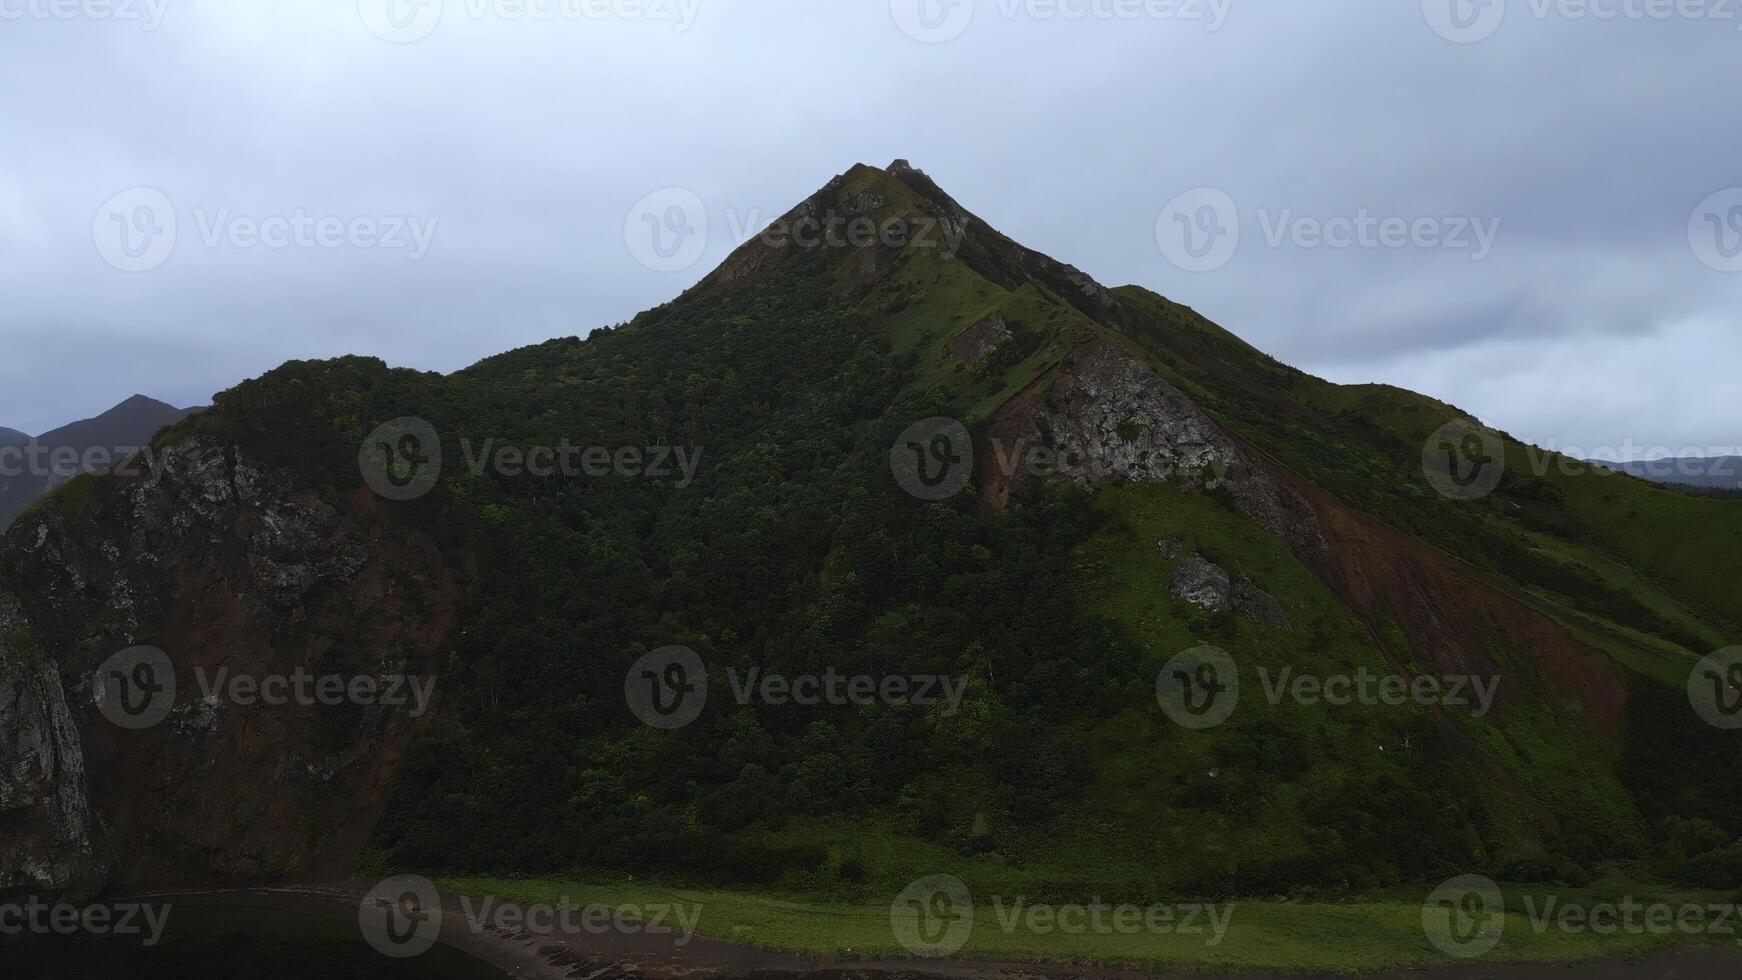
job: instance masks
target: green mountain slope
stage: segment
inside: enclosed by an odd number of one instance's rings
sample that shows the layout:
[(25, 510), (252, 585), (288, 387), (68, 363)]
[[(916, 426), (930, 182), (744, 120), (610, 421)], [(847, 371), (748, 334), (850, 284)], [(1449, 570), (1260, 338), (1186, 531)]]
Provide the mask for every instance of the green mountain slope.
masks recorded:
[[(1701, 722), (1682, 690), (1695, 661), (1739, 636), (1742, 501), (1697, 498), (1611, 474), (1562, 472), (1554, 460), (1497, 433), (1507, 466), (1492, 494), (1464, 503), (1435, 492), (1423, 469), (1423, 446), (1458, 410), (1395, 388), (1335, 386), (1277, 363), (1187, 308), (1133, 286), (1112, 290), (995, 232), (908, 165), (848, 170), (783, 220), (829, 215), (935, 231), (900, 244), (807, 248), (784, 239), (748, 243), (686, 295), (617, 328), (506, 353), (448, 377), (394, 369), (366, 358), (294, 363), (230, 391), (162, 438), (164, 445), (224, 445), (384, 536), (427, 535), (461, 591), (438, 634), (404, 656), (439, 665), (441, 708), (404, 747), (364, 854), (370, 864), (453, 874), (537, 874), (589, 869), (877, 895), (936, 870), (1039, 897), (1343, 893), (1480, 871), (1517, 880), (1584, 879), (1607, 868), (1722, 887), (1742, 886), (1742, 788), (1737, 738)], [(942, 675), (961, 685), (960, 704), (739, 704), (728, 670), (789, 674)], [(1329, 704), (1266, 695), (1285, 676), (1462, 677), (1495, 687), (1491, 705)], [(421, 418), (440, 436), (441, 477), (417, 500), (380, 500), (362, 485), (357, 451), (379, 424)], [(676, 731), (642, 725), (625, 700), (625, 677), (641, 656), (677, 644), (708, 666), (707, 706)], [(1236, 661), (1242, 697), (1226, 724), (1199, 731), (1172, 722), (1156, 695), (1176, 655), (1211, 644)], [(931, 501), (905, 491), (890, 463), (916, 422), (955, 418), (971, 433), (973, 473), (961, 492)], [(635, 471), (672, 446), (664, 473), (551, 475), (469, 464), (483, 452), (543, 446), (633, 449)], [(124, 526), (123, 486), (100, 480), (76, 512), (57, 497), (37, 520)], [(1226, 601), (1194, 602), (1180, 582), (1221, 569)], [(333, 716), (332, 744), (346, 746), (361, 721)]]

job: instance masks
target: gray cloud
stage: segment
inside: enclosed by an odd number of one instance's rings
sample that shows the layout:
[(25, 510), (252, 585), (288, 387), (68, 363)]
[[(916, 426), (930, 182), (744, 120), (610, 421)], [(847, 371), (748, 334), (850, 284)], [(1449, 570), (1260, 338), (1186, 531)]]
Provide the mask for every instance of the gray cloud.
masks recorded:
[[(38, 431), (95, 412), (136, 391), (187, 404), (290, 358), (369, 353), (406, 366), (447, 371), (514, 346), (614, 323), (677, 295), (734, 244), (852, 162), (908, 157), (1002, 231), (1114, 283), (1137, 282), (1194, 306), (1280, 358), (1339, 381), (1382, 381), (1419, 388), (1534, 441), (1564, 445), (1735, 445), (1742, 275), (1708, 267), (1688, 240), (1692, 210), (1712, 193), (1742, 183), (1733, 94), (1742, 88), (1742, 18), (1600, 19), (1542, 0), (1507, 0), (1493, 36), (1468, 44), (1439, 37), (1425, 13), (1446, 2), (1060, 0), (1070, 19), (1037, 0), (846, 0), (644, 0), (451, 0), (385, 21), (390, 0), (266, 4), (165, 0), (156, 30), (120, 16), (39, 16), (45, 0), (0, 0), (0, 391), (0, 424)], [(1361, 215), (1405, 220), (1469, 217), (1499, 225), (1486, 257), (1448, 248), (1272, 247), (1264, 232), (1283, 217), (1324, 225)], [(1202, 187), (1222, 189), (1239, 207), (1240, 249), (1218, 269), (1191, 273), (1171, 263), (1157, 239), (1157, 218), (1180, 193)], [(151, 272), (118, 271), (94, 242), (93, 217), (114, 194), (152, 187), (173, 202), (175, 253)], [(647, 268), (625, 242), (624, 219), (644, 196), (670, 186), (693, 190), (707, 208), (707, 249), (676, 271)], [(298, 220), (343, 225), (332, 246), (244, 247), (250, 226)], [(396, 218), (433, 226), (426, 256), (375, 244)], [(1603, 0), (1602, 10), (1646, 10), (1639, 0)]]

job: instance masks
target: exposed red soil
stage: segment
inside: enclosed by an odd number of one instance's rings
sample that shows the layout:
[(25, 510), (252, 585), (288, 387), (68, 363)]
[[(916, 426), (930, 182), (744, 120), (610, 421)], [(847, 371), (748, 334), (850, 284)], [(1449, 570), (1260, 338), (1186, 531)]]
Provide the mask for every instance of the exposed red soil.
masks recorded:
[[(1526, 685), (1552, 700), (1558, 695), (1576, 698), (1584, 713), (1609, 734), (1618, 730), (1627, 688), (1607, 656), (1580, 645), (1561, 624), (1492, 583), (1477, 570), (1416, 539), (1352, 509), (1286, 469), (1267, 461), (1274, 480), (1310, 502), (1330, 548), (1317, 571), (1343, 600), (1377, 632), (1388, 619), (1403, 630), (1412, 652), (1437, 673), (1501, 678), (1496, 706), (1503, 708), (1516, 684)], [(1512, 665), (1498, 665), (1488, 652), (1496, 648), (1512, 653)], [(1541, 668), (1535, 676), (1518, 676), (1519, 668)]]

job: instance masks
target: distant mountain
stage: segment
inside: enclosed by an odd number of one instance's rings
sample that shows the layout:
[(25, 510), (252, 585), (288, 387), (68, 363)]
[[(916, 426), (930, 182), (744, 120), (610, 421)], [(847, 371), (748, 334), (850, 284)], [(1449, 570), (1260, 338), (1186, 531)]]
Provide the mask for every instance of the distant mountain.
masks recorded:
[(0, 530), (4, 528), (42, 496), (84, 471), (101, 472), (116, 466), (144, 446), (160, 430), (184, 417), (195, 409), (181, 409), (141, 395), (135, 395), (96, 417), (68, 424), (37, 437), (8, 428), (0, 428)]
[(1742, 489), (1742, 456), (1721, 456), (1717, 457), (1683, 457), (1621, 463), (1598, 461), (1602, 466), (1657, 483), (1674, 484), (1704, 488), (1733, 490)]

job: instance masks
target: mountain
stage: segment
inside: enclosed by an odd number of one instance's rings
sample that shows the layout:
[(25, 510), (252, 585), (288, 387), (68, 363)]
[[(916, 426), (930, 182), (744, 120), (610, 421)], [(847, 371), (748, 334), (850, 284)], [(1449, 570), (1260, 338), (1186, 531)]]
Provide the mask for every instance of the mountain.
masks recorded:
[[(996, 895), (1330, 895), (1482, 872), (1516, 881), (1587, 881), (1622, 863), (1637, 874), (1722, 888), (1742, 884), (1742, 736), (1701, 720), (1686, 692), (1697, 663), (1742, 635), (1742, 502), (1699, 497), (1594, 470), (1473, 423), (1454, 407), (1393, 387), (1333, 385), (1275, 361), (1185, 306), (1137, 286), (1114, 288), (1002, 236), (907, 163), (845, 171), (679, 298), (617, 327), (509, 352), (444, 377), (357, 357), (285, 364), (155, 437), (156, 472), (82, 480), (18, 521), (0, 552), (0, 741), (0, 798), (9, 801), (0, 889), (345, 877), (355, 868), (508, 876), (578, 869), (883, 897), (942, 869)], [(221, 665), (233, 675), (434, 676), (429, 711), (366, 702), (251, 707), (236, 697), (201, 698), (201, 679)], [(93, 675), (137, 644), (161, 649), (175, 680), (154, 726), (113, 725), (93, 701)], [(792, 697), (802, 684), (759, 685), (768, 678), (866, 677), (946, 697)], [(141, 693), (169, 690), (127, 662)]]
[(157, 432), (186, 416), (192, 409), (180, 409), (137, 394), (94, 418), (75, 422), (34, 438), (16, 430), (0, 428), (0, 453), (14, 447), (17, 452), (0, 456), (0, 529), (5, 527), (39, 498), (86, 469), (100, 470), (120, 465), (147, 444)]
[(1615, 462), (1598, 462), (1601, 466), (1660, 484), (1672, 484), (1718, 490), (1742, 490), (1742, 457), (1736, 456), (1716, 457), (1670, 457), (1647, 461)]

